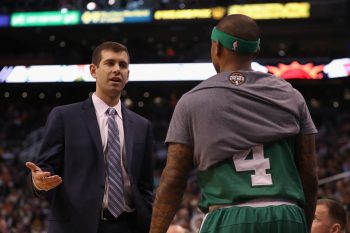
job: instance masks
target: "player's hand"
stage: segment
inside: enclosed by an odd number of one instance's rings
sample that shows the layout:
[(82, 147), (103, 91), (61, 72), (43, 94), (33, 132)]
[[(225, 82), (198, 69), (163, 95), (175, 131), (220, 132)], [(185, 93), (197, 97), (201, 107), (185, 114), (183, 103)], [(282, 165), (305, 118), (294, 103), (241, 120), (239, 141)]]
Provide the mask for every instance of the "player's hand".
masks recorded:
[(60, 176), (56, 175), (51, 176), (50, 172), (45, 172), (41, 170), (38, 166), (31, 162), (26, 162), (25, 166), (31, 170), (33, 183), (36, 189), (40, 191), (45, 190), (43, 191), (48, 191), (56, 187), (62, 183), (62, 179)]

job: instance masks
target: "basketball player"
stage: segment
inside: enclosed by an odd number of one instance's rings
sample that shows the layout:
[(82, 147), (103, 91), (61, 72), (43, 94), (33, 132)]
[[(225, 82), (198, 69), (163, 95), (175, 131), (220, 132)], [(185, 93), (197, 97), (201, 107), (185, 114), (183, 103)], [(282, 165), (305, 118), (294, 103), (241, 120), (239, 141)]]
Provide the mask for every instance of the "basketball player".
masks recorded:
[(168, 146), (167, 163), (162, 175), (160, 186), (157, 191), (153, 212), (150, 233), (165, 233), (181, 202), (189, 171), (196, 167), (198, 171), (198, 182), (202, 194), (199, 206), (203, 212), (207, 213), (199, 233), (267, 233), (304, 233), (309, 232), (315, 209), (317, 184), (314, 134), (317, 132), (304, 99), (300, 93), (284, 80), (269, 74), (253, 71), (250, 65), (260, 49), (259, 29), (255, 21), (246, 16), (237, 14), (224, 17), (212, 31), (211, 59), (218, 74), (204, 81), (183, 96), (177, 104), (167, 133), (166, 142)]

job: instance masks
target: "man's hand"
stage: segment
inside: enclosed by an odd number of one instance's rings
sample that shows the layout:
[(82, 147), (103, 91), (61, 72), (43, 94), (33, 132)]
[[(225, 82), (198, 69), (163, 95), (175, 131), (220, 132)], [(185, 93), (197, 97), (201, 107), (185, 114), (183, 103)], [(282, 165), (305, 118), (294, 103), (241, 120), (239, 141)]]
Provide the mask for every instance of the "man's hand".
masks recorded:
[(36, 189), (40, 191), (48, 191), (56, 187), (62, 183), (62, 179), (60, 176), (56, 175), (51, 176), (50, 172), (45, 172), (41, 170), (38, 166), (31, 162), (26, 162), (26, 167), (30, 169), (32, 174), (32, 178), (33, 184)]

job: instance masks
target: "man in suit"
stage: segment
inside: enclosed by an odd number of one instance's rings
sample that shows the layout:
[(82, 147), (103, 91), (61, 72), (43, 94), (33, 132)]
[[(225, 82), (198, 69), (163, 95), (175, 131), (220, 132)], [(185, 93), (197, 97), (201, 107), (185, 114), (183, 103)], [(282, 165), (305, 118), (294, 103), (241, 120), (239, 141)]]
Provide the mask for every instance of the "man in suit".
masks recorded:
[(49, 196), (51, 203), (51, 211), (49, 217), (49, 233), (139, 233), (148, 232), (150, 222), (153, 186), (153, 177), (151, 153), (152, 148), (152, 135), (150, 122), (144, 118), (129, 110), (121, 103), (120, 98), (123, 89), (128, 81), (129, 73), (129, 56), (127, 48), (123, 45), (115, 42), (105, 42), (95, 48), (92, 57), (90, 68), (91, 75), (96, 79), (96, 90), (86, 101), (54, 108), (49, 115), (46, 127), (43, 143), (39, 154), (35, 162), (27, 162), (26, 165), (31, 171), (29, 184), (34, 193), (39, 196), (44, 195)]

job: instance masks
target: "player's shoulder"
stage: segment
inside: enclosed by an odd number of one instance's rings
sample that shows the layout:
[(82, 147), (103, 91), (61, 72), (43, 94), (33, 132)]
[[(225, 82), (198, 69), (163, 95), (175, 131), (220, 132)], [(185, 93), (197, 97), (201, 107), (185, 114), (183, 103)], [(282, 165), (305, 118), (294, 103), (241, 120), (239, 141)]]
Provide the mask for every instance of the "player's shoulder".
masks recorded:
[(189, 96), (195, 95), (199, 93), (196, 92), (210, 88), (217, 87), (219, 87), (223, 84), (221, 84), (224, 78), (227, 77), (228, 72), (223, 72), (214, 75), (202, 81), (189, 91), (183, 95), (183, 97), (190, 98)]

